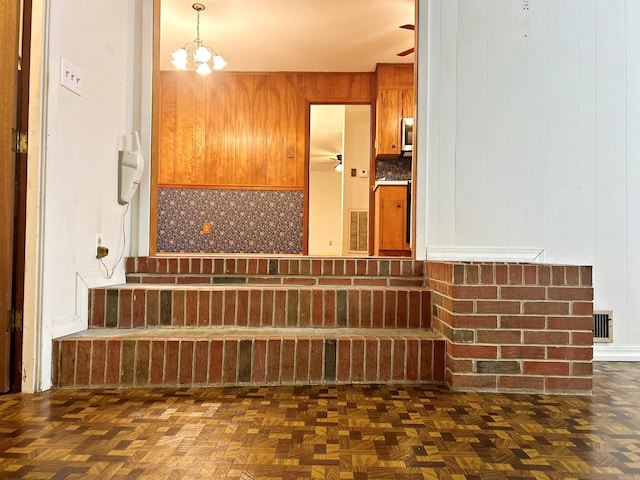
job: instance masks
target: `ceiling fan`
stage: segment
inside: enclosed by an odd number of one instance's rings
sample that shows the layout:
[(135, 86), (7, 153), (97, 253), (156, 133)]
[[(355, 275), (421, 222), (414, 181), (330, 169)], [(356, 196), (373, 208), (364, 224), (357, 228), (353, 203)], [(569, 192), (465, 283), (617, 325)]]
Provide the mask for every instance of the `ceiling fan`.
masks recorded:
[[(414, 47), (410, 48), (397, 54), (397, 56), (399, 56), (403, 57), (408, 55), (414, 52)], [(416, 27), (412, 24), (405, 24), (400, 26), (399, 27), (399, 28), (414, 31)]]

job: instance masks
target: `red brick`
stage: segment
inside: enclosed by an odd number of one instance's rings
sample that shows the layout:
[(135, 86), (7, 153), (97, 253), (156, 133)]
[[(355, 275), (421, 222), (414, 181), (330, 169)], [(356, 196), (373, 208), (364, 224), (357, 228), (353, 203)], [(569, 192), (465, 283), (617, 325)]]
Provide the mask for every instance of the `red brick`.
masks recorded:
[(547, 320), (547, 328), (551, 330), (564, 330), (573, 331), (577, 330), (588, 331), (592, 331), (593, 325), (593, 319), (591, 316), (577, 317), (561, 316), (563, 317), (549, 317)]
[(247, 272), (247, 259), (245, 258), (241, 258), (236, 260), (236, 273), (239, 274), (246, 274)]
[(372, 321), (372, 326), (379, 328), (383, 326), (383, 322), (384, 316), (383, 317), (384, 309), (384, 302), (383, 291), (378, 290), (374, 290), (372, 293), (373, 298)]
[(590, 347), (561, 347), (549, 346), (547, 349), (547, 358), (550, 359), (581, 360), (592, 360), (593, 356), (593, 349)]
[(565, 266), (565, 277), (566, 285), (571, 286), (580, 286), (579, 270), (579, 266)]
[(191, 258), (190, 261), (190, 272), (194, 274), (200, 274), (202, 271), (202, 260), (198, 258)]
[(551, 270), (552, 284), (555, 285), (565, 285), (565, 279), (564, 272), (565, 274), (564, 266), (558, 265), (551, 266)]
[(299, 295), (299, 310), (298, 323), (300, 327), (309, 327), (311, 324), (311, 300), (312, 292), (309, 290), (300, 290)]
[(137, 347), (135, 361), (135, 378), (134, 382), (136, 386), (147, 386), (149, 383), (150, 351), (151, 341), (147, 340), (139, 340), (137, 343)]
[(569, 314), (569, 302), (524, 302), (523, 311), (526, 314), (553, 315), (562, 315)]
[(351, 360), (351, 382), (360, 382), (364, 381), (365, 363), (365, 343), (363, 337), (354, 337), (351, 342), (352, 357)]
[(397, 291), (397, 301), (396, 328), (409, 328), (408, 317), (408, 310), (409, 292), (405, 291)]
[(280, 285), (283, 283), (281, 277), (251, 277), (246, 280), (249, 285), (258, 285), (262, 286), (267, 285)]
[(406, 347), (407, 351), (406, 356), (406, 381), (411, 382), (415, 382), (419, 380), (419, 366), (420, 362), (419, 341), (414, 337), (410, 337), (412, 338), (407, 338), (407, 343)]
[(224, 259), (206, 259), (206, 258), (202, 260), (202, 274), (221, 274), (225, 272), (225, 264)]
[(591, 392), (593, 384), (591, 378), (577, 378), (555, 377), (547, 377), (545, 380), (546, 390), (550, 392), (571, 392), (575, 391), (586, 392)]
[(101, 328), (105, 326), (105, 289), (96, 289), (91, 292), (93, 302), (93, 306), (91, 311), (90, 326)]
[(340, 382), (350, 382), (351, 360), (351, 343), (350, 339), (346, 338), (341, 338), (338, 342), (338, 350), (337, 359), (338, 363), (337, 368), (337, 380)]
[(571, 313), (574, 315), (593, 315), (593, 302), (572, 302)]
[(92, 354), (91, 349), (91, 340), (81, 340), (77, 341), (76, 360), (75, 384), (79, 386), (86, 386), (90, 384), (90, 374), (91, 358)]
[(137, 289), (133, 291), (132, 327), (135, 328), (143, 328), (145, 325), (145, 309), (146, 303), (145, 290), (141, 289)]
[(525, 300), (544, 300), (546, 297), (546, 287), (523, 287), (503, 286), (500, 290), (500, 298), (504, 299)]
[(498, 324), (498, 317), (495, 315), (456, 315), (453, 317), (452, 326), (455, 328), (497, 328)]
[[(465, 283), (465, 269), (464, 265), (453, 265), (453, 283), (457, 285), (461, 285)], [(443, 279), (447, 280), (446, 278)]]
[[(223, 325), (224, 319), (223, 301), (224, 295), (223, 291), (218, 290), (211, 292), (211, 298), (210, 315), (207, 324), (207, 319), (201, 317), (200, 321), (202, 326), (208, 324), (212, 325), (219, 326)], [(200, 312), (201, 315), (206, 314), (202, 309)]]
[(476, 333), (476, 339), (477, 343), (500, 344), (518, 344), (522, 343), (522, 334), (520, 330), (478, 330)]
[(153, 274), (158, 272), (157, 267), (158, 267), (156, 258), (148, 258), (147, 265), (147, 273)]
[[(298, 276), (296, 277), (284, 277), (282, 280), (282, 284), (287, 285), (316, 285), (316, 279), (308, 277), (302, 277)], [(322, 279), (320, 279), (319, 283), (322, 284)]]
[(248, 260), (247, 269), (247, 273), (251, 275), (255, 275), (258, 274), (258, 259), (252, 258)]
[(572, 375), (577, 376), (591, 376), (593, 373), (593, 366), (592, 362), (571, 362), (572, 368)]
[(434, 345), (434, 341), (422, 339), (420, 342), (420, 365), (419, 380), (425, 382), (433, 381), (433, 367)]
[(223, 340), (211, 340), (209, 350), (209, 384), (220, 384), (222, 380), (223, 355), (224, 351), (224, 344)]
[(473, 360), (461, 359), (454, 359), (448, 356), (447, 361), (447, 368), (454, 372), (459, 373), (473, 373)]
[(378, 343), (377, 339), (371, 338), (367, 338), (365, 345), (365, 380), (369, 382), (373, 382), (377, 381), (378, 369)]
[(310, 382), (316, 383), (322, 381), (323, 375), (324, 357), (323, 359), (324, 342), (322, 338), (311, 338), (310, 349), (310, 365), (309, 378)]
[(453, 297), (461, 299), (497, 299), (498, 290), (496, 286), (453, 286)]
[(194, 356), (194, 374), (193, 383), (199, 385), (203, 385), (207, 383), (207, 375), (209, 359), (209, 342), (206, 340), (198, 340), (194, 342), (195, 349)]
[(477, 313), (500, 314), (516, 314), (520, 313), (521, 306), (519, 301), (478, 301), (476, 305), (476, 309)]
[(333, 275), (333, 260), (323, 259), (322, 262), (322, 273), (325, 275)]
[(186, 307), (185, 324), (188, 326), (198, 326), (198, 291), (194, 290), (186, 290)]
[(303, 275), (311, 275), (311, 260), (309, 259), (305, 259), (300, 261), (300, 274)]
[(494, 264), (481, 264), (480, 267), (480, 280), (482, 284), (495, 284), (494, 269)]
[(236, 272), (236, 260), (231, 258), (227, 258), (226, 260), (225, 258), (225, 273), (230, 274), (235, 274)]
[(469, 375), (461, 374), (452, 374), (450, 380), (452, 389), (471, 389), (494, 390), (497, 388), (497, 375), (481, 375), (473, 374)]
[(515, 316), (505, 316), (507, 315), (501, 317), (500, 322), (500, 328), (523, 329), (545, 329), (545, 316), (533, 316), (529, 315)]
[(388, 328), (392, 328), (396, 327), (396, 320), (397, 292), (393, 290), (385, 290), (384, 293), (385, 302), (384, 315), (384, 327)]
[(546, 351), (544, 346), (516, 345), (518, 346), (501, 346), (499, 358), (508, 359), (544, 359), (546, 356)]
[(322, 260), (317, 259), (313, 259), (311, 262), (311, 274), (315, 276), (318, 276), (322, 274)]
[(490, 346), (466, 344), (461, 344), (451, 343), (449, 346), (449, 354), (455, 358), (470, 358), (493, 359), (497, 358), (497, 346)]
[[(103, 340), (94, 340), (92, 346), (91, 373), (90, 384), (96, 386), (105, 384), (106, 349), (106, 342)], [(59, 345), (59, 341), (54, 344)], [(54, 355), (54, 362), (56, 358)]]
[(336, 292), (329, 290), (324, 292), (324, 326), (332, 328), (336, 326)]
[(262, 290), (250, 290), (248, 302), (249, 302), (249, 311), (248, 326), (255, 327), (259, 327), (261, 324)]
[(508, 282), (508, 270), (507, 265), (501, 264), (499, 265), (495, 265), (495, 283), (499, 285), (506, 285)]
[(310, 355), (309, 353), (310, 341), (306, 338), (298, 338), (296, 348), (295, 371), (295, 378), (296, 382), (308, 383), (309, 379), (309, 359)]
[(121, 340), (109, 340), (107, 343), (106, 362), (105, 383), (108, 385), (115, 385), (118, 383), (120, 374), (120, 360)]
[(184, 326), (185, 324), (185, 301), (186, 295), (184, 290), (175, 290), (172, 295), (173, 296), (172, 321), (171, 326), (175, 327)]
[(283, 339), (282, 343), (281, 362), (281, 374), (280, 381), (283, 383), (292, 383), (294, 380), (295, 356), (295, 340), (291, 339)]
[(524, 284), (529, 285), (533, 285), (537, 284), (537, 267), (534, 265), (525, 265), (524, 268)]
[(523, 282), (523, 266), (518, 264), (511, 264), (508, 266), (509, 278), (509, 285), (521, 285)]
[(570, 343), (572, 345), (593, 345), (593, 332), (571, 332), (571, 336)]
[(235, 290), (224, 290), (224, 310), (223, 323), (224, 325), (235, 326), (236, 316), (236, 303), (237, 303)]
[(262, 289), (262, 305), (261, 322), (261, 326), (265, 326), (269, 327), (274, 325), (274, 298), (275, 294), (273, 290), (266, 290)]
[(190, 263), (188, 258), (180, 258), (179, 261), (178, 270), (180, 274), (183, 274), (190, 273)]
[(168, 260), (167, 258), (168, 264), (168, 268), (167, 272), (171, 274), (177, 274), (178, 272), (178, 259), (176, 258), (169, 258)]
[(249, 296), (249, 292), (246, 290), (237, 290), (237, 300), (236, 313), (237, 311), (236, 324), (238, 326), (248, 326)]
[(519, 375), (517, 376), (500, 376), (498, 380), (499, 389), (510, 389), (517, 390), (534, 391), (539, 392), (544, 390), (544, 377), (523, 376)]
[(567, 345), (569, 342), (569, 336), (568, 332), (562, 331), (524, 331), (524, 343), (527, 344), (552, 345)]
[(467, 284), (472, 285), (477, 285), (479, 282), (479, 265), (465, 265), (465, 276), (466, 274), (465, 280)]
[(176, 340), (169, 340), (166, 342), (165, 357), (165, 364), (164, 383), (167, 385), (176, 385), (178, 380), (179, 352), (180, 342)]
[(237, 381), (237, 351), (239, 342), (237, 338), (230, 337), (224, 341), (222, 379), (225, 384), (235, 384)]
[(150, 380), (150, 385), (158, 386), (163, 384), (164, 372), (165, 346), (166, 348), (165, 341), (151, 341), (151, 347)]
[(379, 382), (387, 382), (391, 380), (392, 376), (392, 358), (391, 354), (392, 342), (389, 338), (380, 338), (379, 353)]
[(415, 291), (409, 291), (408, 318), (408, 324), (409, 328), (420, 328), (422, 324), (422, 309), (421, 292)]
[(388, 279), (384, 278), (373, 278), (368, 277), (364, 278), (353, 278), (353, 286), (383, 286), (383, 287), (388, 285)]
[(583, 286), (592, 286), (592, 267), (590, 266), (580, 266), (580, 284)]
[(323, 327), (323, 291), (319, 290), (313, 290), (312, 297), (312, 320), (311, 322), (313, 327)]
[(555, 362), (525, 361), (523, 364), (523, 374), (528, 375), (569, 375), (569, 362)]
[(551, 285), (551, 266), (547, 265), (537, 265), (538, 273), (538, 284), (542, 286)]
[(134, 257), (127, 257), (125, 260), (125, 273), (133, 273), (135, 272), (136, 258)]
[(268, 350), (267, 357), (267, 375), (266, 381), (269, 383), (278, 383), (280, 378), (280, 368), (282, 364), (281, 355), (281, 341), (277, 338), (269, 338), (267, 345)]
[(345, 265), (344, 260), (340, 260), (336, 259), (335, 261), (334, 259), (334, 275), (339, 276), (340, 276), (344, 275)]
[[(473, 313), (474, 309), (474, 302), (469, 300), (454, 300), (452, 308), (454, 313)], [(497, 303), (495, 302), (483, 302), (486, 303)], [(478, 312), (481, 313), (483, 312)]]
[(593, 300), (593, 288), (569, 287), (548, 287), (548, 298), (551, 300), (578, 300), (589, 301)]
[(194, 342), (191, 340), (183, 340), (180, 344), (180, 355), (179, 378), (179, 383), (185, 385), (190, 385), (193, 381), (194, 352)]
[(424, 328), (428, 329), (431, 328), (431, 316), (432, 312), (431, 307), (431, 292), (428, 290), (422, 290), (420, 304), (421, 302), (421, 319), (420, 328)]
[(132, 324), (132, 290), (124, 289), (119, 292), (118, 320), (118, 327), (127, 329), (131, 328)]
[(393, 342), (393, 367), (392, 380), (401, 382), (405, 380), (406, 370), (406, 341), (403, 339), (395, 339)]

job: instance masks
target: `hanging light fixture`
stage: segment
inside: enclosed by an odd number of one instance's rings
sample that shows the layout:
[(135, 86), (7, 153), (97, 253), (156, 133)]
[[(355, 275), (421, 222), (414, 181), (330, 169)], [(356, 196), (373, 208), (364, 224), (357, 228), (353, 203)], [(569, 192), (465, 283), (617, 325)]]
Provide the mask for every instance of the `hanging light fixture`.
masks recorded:
[(337, 154), (336, 157), (337, 164), (335, 167), (335, 171), (340, 172), (344, 171), (343, 170), (343, 163), (342, 154)]
[(195, 64), (197, 73), (203, 75), (209, 74), (212, 70), (209, 61), (212, 60), (212, 65), (214, 70), (219, 70), (225, 67), (227, 63), (222, 56), (218, 55), (212, 48), (205, 46), (203, 41), (200, 38), (200, 12), (205, 10), (205, 6), (200, 3), (195, 3), (191, 6), (197, 14), (196, 39), (192, 42), (187, 43), (184, 47), (177, 50), (172, 53), (172, 63), (178, 70), (186, 70), (189, 61)]

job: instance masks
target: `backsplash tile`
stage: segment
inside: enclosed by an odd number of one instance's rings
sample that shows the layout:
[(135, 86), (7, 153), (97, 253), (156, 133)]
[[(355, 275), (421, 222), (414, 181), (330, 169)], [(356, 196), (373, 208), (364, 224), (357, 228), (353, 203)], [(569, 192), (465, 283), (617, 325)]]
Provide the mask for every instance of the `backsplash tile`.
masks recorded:
[(376, 159), (375, 165), (376, 167), (376, 181), (386, 177), (392, 177), (396, 180), (411, 180), (412, 168), (412, 157), (398, 157), (400, 158), (386, 159)]
[[(157, 251), (163, 252), (302, 254), (303, 191), (243, 190), (182, 189), (159, 188), (158, 195)], [(204, 222), (211, 223), (211, 234), (202, 234), (202, 228)]]

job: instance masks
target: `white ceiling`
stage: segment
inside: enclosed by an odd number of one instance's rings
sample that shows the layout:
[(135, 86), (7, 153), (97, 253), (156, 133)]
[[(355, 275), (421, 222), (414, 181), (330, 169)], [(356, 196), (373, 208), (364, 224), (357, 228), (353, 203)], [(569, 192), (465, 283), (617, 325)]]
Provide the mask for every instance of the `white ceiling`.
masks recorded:
[[(376, 63), (406, 63), (414, 61), (414, 53), (401, 58), (396, 54), (415, 45), (413, 32), (398, 26), (414, 23), (415, 0), (200, 0), (207, 8), (200, 16), (200, 38), (228, 61), (227, 71), (269, 71), (366, 72), (375, 70)], [(171, 70), (171, 52), (196, 38), (196, 13), (192, 8), (193, 0), (161, 0), (161, 70)]]

